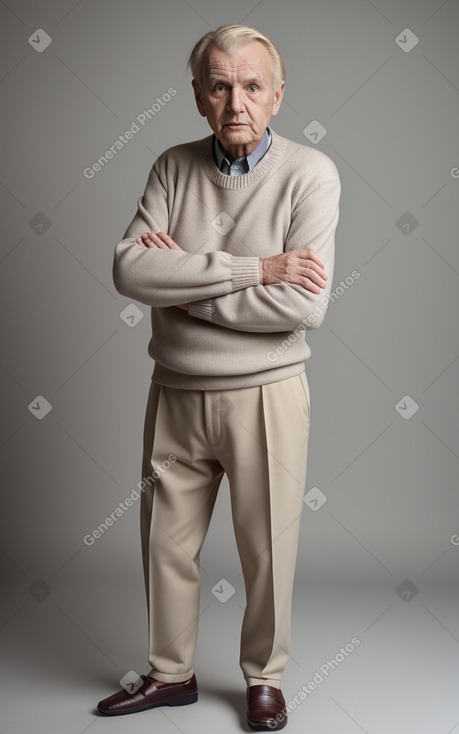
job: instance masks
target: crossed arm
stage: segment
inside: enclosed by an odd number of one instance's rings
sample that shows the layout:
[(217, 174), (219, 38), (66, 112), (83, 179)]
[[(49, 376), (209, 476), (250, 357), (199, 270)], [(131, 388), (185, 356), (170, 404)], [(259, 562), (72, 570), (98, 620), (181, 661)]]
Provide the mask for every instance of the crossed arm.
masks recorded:
[[(282, 251), (270, 257), (235, 256), (223, 250), (200, 253), (203, 245), (194, 252), (184, 243), (175, 242), (168, 234), (169, 220), (167, 181), (161, 179), (159, 163), (155, 163), (151, 170), (143, 197), (139, 198), (137, 212), (114, 252), (113, 276), (116, 289), (123, 295), (148, 305), (161, 308), (174, 306), (187, 311), (190, 317), (204, 319), (218, 326), (246, 332), (289, 332), (303, 322), (308, 329), (319, 328), (325, 314), (334, 270), (334, 237), (339, 214), (340, 180), (334, 168), (323, 169), (315, 188), (294, 207)], [(176, 254), (165, 252), (174, 249)]]
[[(270, 257), (260, 259), (259, 263), (260, 285), (270, 285), (283, 282), (287, 282), (301, 286), (312, 293), (319, 294), (326, 285), (328, 277), (323, 264), (313, 250), (309, 248), (280, 253)], [(162, 232), (146, 232), (136, 239), (136, 243), (145, 247), (182, 250), (180, 246), (169, 236)], [(188, 304), (175, 304), (182, 309), (188, 311)]]

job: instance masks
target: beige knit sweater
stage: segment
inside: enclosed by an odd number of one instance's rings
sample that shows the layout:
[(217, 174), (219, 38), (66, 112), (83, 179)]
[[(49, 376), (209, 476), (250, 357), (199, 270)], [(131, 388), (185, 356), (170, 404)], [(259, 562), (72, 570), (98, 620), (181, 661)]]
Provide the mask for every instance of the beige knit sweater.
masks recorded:
[[(235, 389), (278, 381), (303, 372), (311, 351), (305, 339), (307, 329), (316, 328), (323, 322), (333, 278), (335, 231), (339, 216), (340, 178), (334, 162), (318, 149), (286, 139), (271, 129), (273, 137), (271, 148), (251, 172), (235, 177), (220, 173), (213, 159), (211, 135), (201, 140), (175, 146), (165, 151), (152, 166), (143, 196), (138, 199), (136, 213), (114, 253), (113, 280), (118, 292), (131, 299), (150, 306), (152, 335), (147, 351), (155, 363), (152, 378), (161, 384), (190, 389)], [(258, 259), (310, 246), (322, 261), (328, 275), (327, 286), (315, 295), (298, 285), (285, 282), (264, 286), (260, 285)], [(136, 243), (135, 238), (147, 231), (168, 233), (184, 251), (147, 248)], [(175, 305), (189, 303), (188, 312)]]

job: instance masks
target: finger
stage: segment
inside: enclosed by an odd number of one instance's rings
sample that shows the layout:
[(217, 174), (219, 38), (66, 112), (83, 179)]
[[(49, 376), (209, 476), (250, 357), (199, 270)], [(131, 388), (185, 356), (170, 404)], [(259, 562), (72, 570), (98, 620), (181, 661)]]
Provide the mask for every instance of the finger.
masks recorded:
[(321, 280), (325, 281), (328, 277), (324, 269), (313, 261), (309, 260), (307, 263), (303, 263), (303, 272), (304, 272), (311, 277), (311, 276), (316, 280), (316, 276)]
[(315, 256), (316, 257), (310, 259), (310, 267), (314, 268), (319, 274), (320, 272), (321, 277), (328, 278), (328, 276), (325, 270), (325, 268), (322, 262)]
[(320, 294), (321, 288), (314, 283), (310, 278), (305, 278), (303, 281), (303, 287), (310, 291), (311, 292), (316, 294)]
[(304, 267), (308, 267), (313, 269), (317, 271), (323, 278), (327, 279), (328, 277), (325, 270), (322, 262), (311, 248), (307, 248), (309, 249), (302, 250), (298, 252), (298, 256), (300, 260), (300, 265)]
[(306, 274), (309, 279), (321, 288), (324, 288), (326, 285), (326, 281), (322, 275), (314, 270), (313, 268), (309, 268), (306, 270)]
[(311, 248), (307, 248), (309, 249), (305, 251), (307, 253), (307, 257), (304, 259), (309, 259), (313, 261), (323, 269), (324, 269), (324, 265), (323, 263), (316, 254)]
[(309, 248), (309, 253), (310, 259), (314, 260), (316, 262), (323, 267), (323, 263), (322, 262), (319, 258), (315, 252), (312, 248)]
[(151, 246), (154, 246), (160, 249), (169, 249), (167, 246), (157, 234), (153, 233), (149, 233), (149, 241), (151, 244)]
[(136, 243), (141, 246), (148, 247), (153, 247), (155, 246), (151, 241), (146, 238), (142, 237), (140, 237), (136, 238)]
[(166, 244), (169, 249), (181, 249), (177, 243), (168, 235), (162, 232), (157, 232), (157, 236), (162, 242)]
[(175, 243), (170, 236), (163, 232), (157, 232), (156, 235), (157, 237), (167, 244), (175, 244)]
[(147, 247), (151, 246), (150, 234), (152, 234), (148, 232), (146, 232), (141, 234), (139, 238), (135, 241), (142, 245)]

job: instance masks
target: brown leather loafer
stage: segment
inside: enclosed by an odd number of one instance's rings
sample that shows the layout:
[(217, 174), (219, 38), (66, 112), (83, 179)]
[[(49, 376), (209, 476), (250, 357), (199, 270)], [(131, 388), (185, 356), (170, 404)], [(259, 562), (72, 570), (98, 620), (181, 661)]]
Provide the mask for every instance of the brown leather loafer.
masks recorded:
[(142, 686), (133, 694), (124, 689), (99, 702), (97, 707), (100, 712), (107, 715), (120, 715), (138, 712), (160, 706), (178, 706), (190, 704), (196, 702), (198, 698), (197, 679), (194, 674), (189, 681), (172, 683), (157, 687), (153, 678), (146, 675), (139, 676), (144, 680)]
[(274, 687), (262, 684), (264, 685), (255, 685), (247, 687), (247, 719), (249, 726), (253, 729), (275, 731), (282, 728), (287, 724), (288, 716), (285, 701), (281, 690)]

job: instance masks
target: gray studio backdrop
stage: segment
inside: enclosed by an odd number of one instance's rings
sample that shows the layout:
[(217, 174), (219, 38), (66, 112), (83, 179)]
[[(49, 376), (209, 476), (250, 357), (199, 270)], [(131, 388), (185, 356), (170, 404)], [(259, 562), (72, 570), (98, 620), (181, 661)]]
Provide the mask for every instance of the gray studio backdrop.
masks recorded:
[[(0, 640), (12, 670), (43, 674), (43, 659), (57, 682), (64, 662), (72, 671), (98, 671), (88, 682), (116, 680), (131, 666), (146, 672), (146, 619), (135, 486), (141, 479), (142, 428), (153, 363), (146, 352), (150, 334), (149, 308), (118, 295), (112, 283), (113, 250), (133, 216), (153, 162), (168, 146), (206, 136), (211, 131), (196, 110), (186, 60), (198, 37), (224, 23), (245, 23), (266, 32), (280, 48), (287, 66), (286, 98), (271, 126), (281, 135), (322, 150), (335, 161), (342, 179), (341, 213), (336, 238), (335, 297), (321, 328), (307, 335), (313, 354), (305, 366), (311, 390), (311, 431), (295, 594), (295, 646), (304, 637), (320, 663), (339, 642), (386, 633), (402, 614), (404, 626), (416, 621), (459, 657), (458, 572), (459, 548), (458, 275), (459, 114), (458, 0), (318, 0), (304, 1), (190, 0), (112, 2), (8, 0), (0, 3), (2, 124), (1, 183), (2, 230), (0, 276), (2, 300), (2, 350), (0, 359), (2, 500), (0, 562), (3, 581)], [(224, 619), (240, 621), (245, 597), (232, 528), (227, 482), (224, 478), (202, 556), (202, 619), (199, 639), (213, 642)], [(353, 623), (333, 637), (339, 603), (352, 588), (366, 599)], [(134, 500), (100, 537), (93, 531), (132, 494)], [(339, 595), (326, 611), (314, 607), (314, 593), (324, 587)], [(322, 649), (305, 620), (327, 614)], [(237, 667), (238, 631), (234, 632), (228, 666)], [(12, 712), (4, 731), (17, 731)]]

